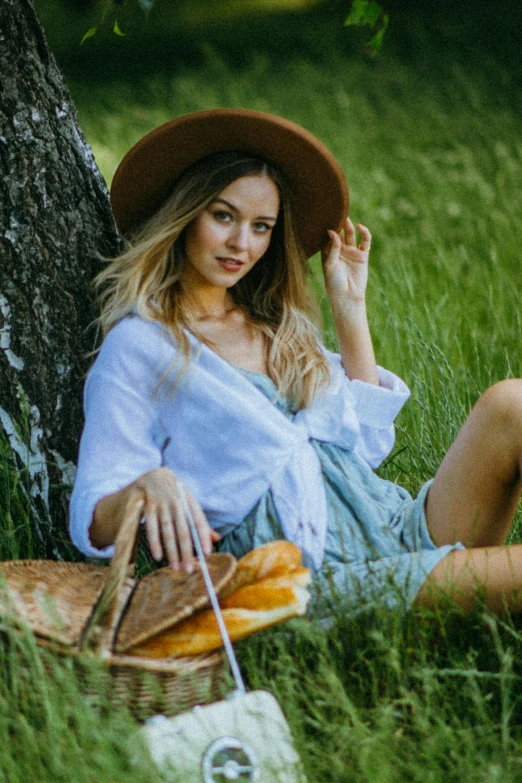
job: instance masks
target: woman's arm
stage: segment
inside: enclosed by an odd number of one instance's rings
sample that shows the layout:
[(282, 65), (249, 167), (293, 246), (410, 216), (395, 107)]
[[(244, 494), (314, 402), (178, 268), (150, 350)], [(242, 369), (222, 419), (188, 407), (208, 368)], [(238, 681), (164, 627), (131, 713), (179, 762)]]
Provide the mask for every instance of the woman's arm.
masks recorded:
[(143, 517), (146, 528), (147, 539), (152, 556), (158, 561), (164, 556), (175, 570), (179, 569), (180, 563), (187, 572), (193, 571), (193, 545), (187, 518), (181, 498), (182, 491), (184, 491), (205, 555), (212, 553), (213, 543), (219, 540), (221, 536), (211, 529), (199, 504), (183, 486), (171, 470), (161, 467), (150, 471), (122, 489), (104, 497), (97, 503), (89, 532), (92, 543), (100, 549), (114, 543), (117, 534), (125, 518), (134, 511), (138, 503), (143, 504)]
[[(169, 343), (162, 340), (158, 325), (130, 317), (119, 322), (105, 339), (95, 363), (88, 376), (84, 393), (85, 425), (81, 440), (76, 481), (71, 500), (70, 528), (73, 540), (80, 550), (91, 557), (107, 557), (125, 517), (137, 513), (142, 503), (148, 543), (153, 557), (159, 561), (164, 555), (173, 568), (184, 567), (189, 571), (193, 561), (193, 551), (186, 518), (181, 501), (182, 482), (164, 465), (164, 444), (169, 435), (162, 425), (159, 412), (164, 397), (156, 392), (158, 381), (175, 356)], [(205, 550), (210, 552), (217, 535), (213, 534), (198, 503), (186, 492), (187, 498)]]
[(334, 323), (339, 341), (339, 349), (345, 373), (350, 380), (356, 379), (379, 386), (375, 357), (367, 318), (365, 297), (368, 274), (368, 260), (371, 241), (371, 234), (365, 226), (358, 224), (357, 229), (361, 234), (360, 247), (356, 246), (355, 226), (348, 218), (345, 227), (340, 233), (329, 231), (330, 243), (323, 253), (323, 266), (326, 290), (331, 302)]

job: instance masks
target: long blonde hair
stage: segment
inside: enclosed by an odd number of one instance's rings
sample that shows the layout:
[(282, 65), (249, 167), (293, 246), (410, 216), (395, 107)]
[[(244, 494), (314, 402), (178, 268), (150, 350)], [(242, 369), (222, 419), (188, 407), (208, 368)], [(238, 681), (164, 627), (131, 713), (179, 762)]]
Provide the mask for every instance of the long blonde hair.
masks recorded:
[(309, 294), (306, 282), (306, 260), (299, 246), (292, 224), (291, 195), (280, 173), (271, 165), (249, 153), (225, 152), (211, 155), (197, 162), (182, 174), (167, 201), (135, 234), (126, 251), (117, 257), (96, 277), (95, 284), (100, 292), (101, 312), (99, 322), (104, 335), (123, 317), (134, 311), (146, 320), (160, 322), (167, 327), (181, 350), (182, 361), (177, 374), (176, 387), (188, 367), (192, 356), (186, 329), (203, 342), (189, 297), (183, 287), (183, 274), (186, 262), (184, 249), (185, 229), (232, 182), (244, 176), (255, 175), (270, 177), (279, 189), (281, 204), (269, 247), (262, 259), (230, 291), (232, 298), (246, 313), (251, 323), (265, 335), (267, 346), (267, 368), (281, 395), (291, 400), (296, 410), (308, 406), (329, 378), (328, 363), (318, 343), (318, 311)]

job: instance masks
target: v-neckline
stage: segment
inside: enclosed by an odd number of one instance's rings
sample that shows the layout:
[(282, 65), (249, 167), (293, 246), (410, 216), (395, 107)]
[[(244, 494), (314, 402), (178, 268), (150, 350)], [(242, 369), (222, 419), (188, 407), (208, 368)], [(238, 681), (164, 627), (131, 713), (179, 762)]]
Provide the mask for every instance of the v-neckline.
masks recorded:
[[(198, 339), (189, 331), (190, 336), (201, 346), (201, 350), (208, 351), (212, 356), (217, 358), (218, 362), (222, 362), (227, 367), (239, 375), (250, 384), (250, 383), (243, 373), (248, 373), (268, 380), (274, 389), (276, 398), (281, 397), (277, 386), (273, 380), (266, 373), (262, 373), (244, 368), (225, 359), (205, 343)], [(259, 395), (273, 406), (274, 405), (273, 400), (269, 400), (254, 384), (251, 384)], [(275, 409), (284, 416), (284, 414), (276, 407)]]
[(277, 386), (273, 380), (268, 374), (261, 372), (248, 369), (236, 364), (232, 362), (228, 362), (228, 361), (224, 359), (232, 368), (241, 372), (246, 373), (264, 378), (266, 378), (272, 385)]
[(245, 368), (222, 357), (218, 352), (214, 350), (208, 345), (193, 334), (190, 330), (186, 329), (187, 334), (195, 340), (202, 348), (207, 350), (221, 361), (234, 370), (241, 372), (245, 372), (260, 376), (268, 379), (273, 385), (277, 389), (276, 385), (272, 378), (266, 373), (256, 371)]

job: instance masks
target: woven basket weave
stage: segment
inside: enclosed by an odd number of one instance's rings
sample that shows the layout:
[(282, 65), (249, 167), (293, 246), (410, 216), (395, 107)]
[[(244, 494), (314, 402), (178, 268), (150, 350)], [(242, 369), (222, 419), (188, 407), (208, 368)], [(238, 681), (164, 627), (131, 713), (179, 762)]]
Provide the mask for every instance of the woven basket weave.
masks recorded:
[[(115, 706), (127, 706), (137, 719), (143, 720), (157, 713), (173, 716), (196, 705), (209, 703), (222, 697), (228, 681), (223, 651), (188, 658), (166, 659), (135, 657), (115, 650), (128, 650), (136, 641), (152, 637), (209, 603), (199, 569), (189, 576), (176, 575), (171, 569), (162, 569), (139, 581), (134, 578), (134, 560), (141, 509), (139, 504), (121, 526), (116, 542), (115, 554), (109, 567), (82, 563), (68, 563), (40, 560), (11, 561), (0, 563), (0, 576), (5, 588), (0, 594), (0, 610), (16, 620), (28, 624), (35, 635), (37, 644), (74, 659), (80, 682), (85, 693), (97, 699), (101, 696)], [(207, 561), (217, 593), (233, 576), (236, 563), (232, 555), (212, 554)], [(94, 658), (104, 662), (103, 671), (88, 665)], [(117, 643), (121, 626), (123, 641)]]

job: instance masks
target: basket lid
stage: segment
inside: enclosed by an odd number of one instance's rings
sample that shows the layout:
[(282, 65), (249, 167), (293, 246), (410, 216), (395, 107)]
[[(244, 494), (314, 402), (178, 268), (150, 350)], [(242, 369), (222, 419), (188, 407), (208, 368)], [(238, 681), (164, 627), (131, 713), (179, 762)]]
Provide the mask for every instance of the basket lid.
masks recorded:
[(84, 563), (66, 562), (43, 560), (21, 560), (0, 562), (0, 610), (8, 613), (16, 619), (20, 618), (26, 622), (35, 634), (61, 643), (67, 646), (77, 646), (93, 610), (100, 596), (108, 574), (107, 567)]
[[(117, 653), (121, 653), (159, 633), (172, 627), (195, 612), (208, 606), (210, 602), (200, 568), (196, 566), (195, 570), (190, 574), (174, 571), (168, 566), (147, 575), (138, 582), (119, 628), (114, 648)], [(232, 577), (236, 568), (236, 559), (228, 553), (213, 553), (206, 560), (214, 588), (218, 594)]]

